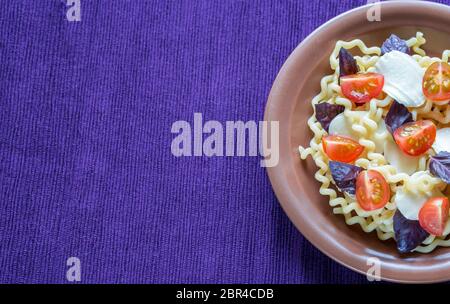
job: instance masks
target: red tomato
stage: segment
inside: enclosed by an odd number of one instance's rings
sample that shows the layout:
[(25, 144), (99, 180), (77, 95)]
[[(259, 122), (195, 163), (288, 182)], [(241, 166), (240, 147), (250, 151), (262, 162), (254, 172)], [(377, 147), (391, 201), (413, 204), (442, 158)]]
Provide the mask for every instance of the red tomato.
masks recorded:
[(361, 155), (364, 150), (364, 147), (354, 140), (350, 138), (342, 136), (336, 135), (331, 135), (322, 137), (322, 143), (324, 151), (331, 160), (347, 163), (350, 163), (357, 159)]
[(419, 212), (419, 222), (422, 228), (431, 234), (437, 236), (442, 236), (449, 216), (449, 201), (447, 197), (436, 197), (428, 200), (422, 207)]
[(450, 99), (450, 64), (443, 62), (436, 62), (429, 66), (424, 75), (422, 87), (424, 95), (429, 99), (436, 101), (442, 101)]
[(341, 88), (343, 95), (349, 99), (357, 104), (362, 104), (368, 102), (373, 98), (379, 96), (382, 91), (384, 84), (384, 76), (380, 74), (376, 73), (367, 73), (363, 74), (356, 74), (344, 76), (340, 78), (340, 82)]
[(356, 195), (357, 201), (363, 210), (370, 211), (382, 208), (387, 204), (390, 199), (391, 194), (389, 185), (382, 174), (377, 171), (373, 170), (369, 170), (363, 171), (358, 175), (356, 182)]
[(398, 128), (394, 133), (394, 138), (397, 144), (403, 152), (409, 155), (414, 156), (418, 156), (423, 154), (429, 150), (435, 141), (437, 129), (435, 125), (432, 121), (426, 120), (420, 120), (422, 121), (411, 122), (404, 125)]

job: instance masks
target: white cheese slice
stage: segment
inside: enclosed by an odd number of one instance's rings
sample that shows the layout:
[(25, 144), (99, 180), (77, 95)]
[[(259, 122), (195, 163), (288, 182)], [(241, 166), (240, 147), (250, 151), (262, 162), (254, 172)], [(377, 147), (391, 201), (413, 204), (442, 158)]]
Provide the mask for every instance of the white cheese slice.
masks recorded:
[(410, 220), (418, 220), (419, 212), (423, 205), (429, 198), (442, 196), (442, 192), (441, 194), (439, 190), (435, 190), (429, 193), (425, 193), (419, 192), (416, 193), (408, 191), (403, 188), (397, 190), (394, 201), (398, 209), (402, 214), (405, 217)]
[(401, 151), (396, 143), (392, 139), (387, 139), (384, 143), (384, 155), (389, 164), (396, 168), (397, 173), (405, 173), (409, 175), (414, 174), (418, 170), (420, 157), (414, 157), (407, 155)]
[(353, 131), (351, 122), (346, 117), (343, 112), (341, 114), (337, 115), (331, 122), (329, 126), (329, 134), (332, 135), (337, 135), (346, 136), (358, 141), (358, 137), (357, 132)]
[[(359, 137), (358, 133), (352, 129), (352, 124), (348, 118), (342, 113), (334, 118), (331, 122), (329, 128), (329, 135), (337, 135), (346, 136), (358, 141)], [(384, 144), (391, 136), (386, 127), (384, 120), (380, 120), (378, 127), (371, 139), (375, 143), (376, 147), (375, 152), (379, 153), (383, 153), (384, 149)], [(368, 115), (368, 111), (355, 111), (359, 117), (358, 120), (364, 119), (364, 116)]]
[(443, 151), (450, 152), (450, 128), (444, 128), (437, 130), (436, 137), (436, 139), (433, 145), (433, 149), (434, 149), (436, 153), (443, 152)]
[(383, 91), (385, 92), (391, 97), (407, 107), (419, 107), (425, 103), (425, 97), (422, 91), (422, 83), (425, 70), (409, 55), (398, 51), (391, 51), (380, 58), (375, 66), (376, 71), (384, 76), (385, 83), (384, 84)]

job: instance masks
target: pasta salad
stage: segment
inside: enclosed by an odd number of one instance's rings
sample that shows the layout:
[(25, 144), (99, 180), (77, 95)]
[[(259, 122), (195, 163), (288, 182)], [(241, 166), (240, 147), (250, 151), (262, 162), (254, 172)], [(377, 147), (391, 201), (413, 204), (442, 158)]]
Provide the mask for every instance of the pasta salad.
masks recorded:
[(323, 77), (320, 84), (321, 91), (311, 102), (314, 112), (307, 122), (313, 134), (309, 147), (299, 147), (300, 157), (304, 159), (311, 155), (318, 169), (314, 176), (321, 184), (319, 192), (328, 198), (334, 213), (343, 215), (348, 225), (359, 224), (366, 233), (375, 232), (380, 240), (394, 239), (400, 253), (414, 252), (427, 253), (439, 246), (450, 247), (450, 222), (449, 218), (450, 172), (450, 68), (448, 62), (450, 50), (444, 50), (441, 57), (428, 57), (423, 47), (426, 41), (422, 33), (418, 32), (414, 37), (404, 40), (393, 34), (380, 46), (367, 47), (362, 40), (338, 41), (330, 57), (330, 65), (334, 73)]

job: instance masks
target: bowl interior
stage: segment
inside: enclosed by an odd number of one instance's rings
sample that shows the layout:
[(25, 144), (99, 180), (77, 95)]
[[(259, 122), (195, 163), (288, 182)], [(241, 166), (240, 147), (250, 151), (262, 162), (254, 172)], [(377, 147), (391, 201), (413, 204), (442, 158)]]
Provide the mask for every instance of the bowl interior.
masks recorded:
[(319, 183), (313, 178), (317, 169), (310, 157), (307, 161), (301, 161), (296, 150), (299, 145), (308, 146), (312, 135), (307, 126), (307, 119), (313, 114), (310, 101), (320, 90), (320, 80), (324, 76), (332, 73), (329, 63), (329, 57), (337, 40), (362, 39), (367, 46), (379, 46), (392, 32), (405, 39), (415, 36), (417, 31), (423, 32), (427, 42), (424, 47), (427, 55), (440, 57), (443, 50), (450, 49), (450, 7), (431, 3), (413, 2), (394, 2), (381, 4), (381, 22), (369, 22), (366, 17), (367, 7), (358, 8), (332, 20), (317, 30), (301, 43), (290, 56), (281, 70), (272, 88), (265, 114), (265, 120), (280, 121), (280, 161), (278, 166), (267, 169), (275, 192), (282, 206), (297, 228), (317, 247), (330, 257), (352, 269), (364, 273), (368, 270), (367, 259), (371, 257), (378, 258), (381, 262), (381, 275), (386, 280), (404, 282), (430, 282), (450, 280), (450, 248), (438, 248), (430, 254), (414, 253), (402, 256), (397, 252), (394, 241), (380, 241), (375, 233), (365, 234), (359, 225), (349, 226), (345, 224), (343, 216), (333, 214), (327, 198), (319, 194)]

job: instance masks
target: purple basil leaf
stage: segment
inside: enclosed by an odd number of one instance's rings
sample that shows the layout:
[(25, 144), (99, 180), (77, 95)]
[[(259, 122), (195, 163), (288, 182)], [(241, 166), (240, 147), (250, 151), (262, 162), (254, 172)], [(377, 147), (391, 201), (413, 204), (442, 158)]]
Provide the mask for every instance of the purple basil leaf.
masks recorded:
[(431, 160), (429, 166), (430, 172), (434, 175), (438, 177), (448, 184), (450, 184), (450, 153), (448, 152), (441, 152), (436, 155), (431, 157)]
[(340, 190), (354, 195), (356, 191), (356, 179), (359, 174), (363, 168), (349, 164), (333, 161), (329, 161), (329, 165), (333, 179)]
[(404, 217), (399, 210), (396, 210), (393, 220), (394, 227), (395, 239), (397, 243), (397, 247), (398, 251), (402, 253), (406, 253), (410, 252), (422, 243), (429, 235), (424, 229), (420, 226), (419, 221), (410, 220)]
[(328, 129), (331, 122), (337, 115), (345, 111), (345, 106), (326, 103), (320, 103), (315, 105), (316, 118), (321, 124), (324, 129), (328, 132)]
[(396, 101), (394, 101), (390, 109), (385, 118), (385, 122), (390, 133), (392, 134), (400, 127), (405, 124), (413, 121), (413, 119), (412, 115), (406, 107)]
[(358, 72), (358, 67), (356, 61), (352, 55), (345, 49), (341, 48), (339, 52), (339, 79), (343, 76), (355, 74)]
[(390, 52), (395, 50), (398, 51), (408, 54), (410, 53), (409, 47), (407, 46), (406, 41), (393, 34), (383, 43), (383, 44), (381, 48), (382, 54), (383, 55)]

